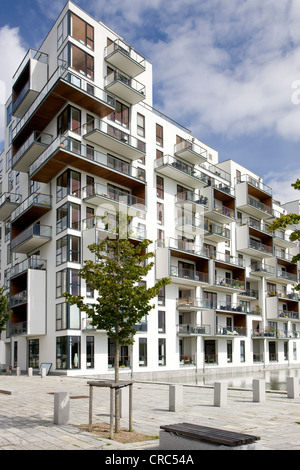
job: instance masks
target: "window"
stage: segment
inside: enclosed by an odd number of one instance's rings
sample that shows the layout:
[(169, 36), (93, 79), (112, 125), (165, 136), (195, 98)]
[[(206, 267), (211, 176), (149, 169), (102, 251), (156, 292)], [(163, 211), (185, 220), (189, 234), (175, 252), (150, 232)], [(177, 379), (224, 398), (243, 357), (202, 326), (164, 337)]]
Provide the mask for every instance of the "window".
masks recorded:
[(137, 114), (137, 134), (141, 137), (145, 137), (145, 117), (142, 115), (138, 113)]
[(57, 49), (59, 49), (66, 38), (68, 34), (68, 14), (66, 14), (63, 19), (59, 24), (57, 28)]
[(94, 337), (92, 336), (87, 336), (86, 339), (86, 368), (94, 368)]
[(147, 338), (139, 338), (139, 366), (143, 367), (147, 366)]
[(66, 235), (56, 241), (56, 264), (57, 266), (63, 263), (68, 261), (76, 263), (80, 263), (80, 238), (75, 236), (70, 235)]
[(70, 18), (70, 35), (75, 39), (79, 41), (83, 44), (89, 48), (93, 50), (94, 48), (94, 28), (76, 15), (71, 11)]
[(115, 111), (111, 113), (108, 117), (110, 120), (124, 127), (129, 128), (129, 107), (118, 101), (116, 101), (116, 107)]
[(227, 362), (230, 363), (232, 362), (232, 342), (233, 341), (229, 340), (227, 342)]
[(64, 134), (68, 130), (72, 131), (80, 136), (81, 132), (81, 111), (71, 106), (67, 106), (63, 111), (57, 118), (57, 134), (60, 135)]
[(62, 296), (62, 293), (67, 292), (73, 295), (80, 295), (80, 279), (78, 276), (78, 270), (74, 269), (65, 269), (56, 273), (56, 296), (57, 298)]
[(29, 367), (35, 368), (39, 368), (39, 340), (37, 339), (29, 339), (28, 342), (28, 361)]
[(61, 200), (67, 195), (69, 194), (76, 197), (80, 197), (81, 193), (81, 174), (73, 170), (67, 170), (57, 178), (56, 197), (57, 203)]
[(6, 121), (6, 125), (9, 125), (10, 121), (11, 123), (12, 115), (12, 102), (8, 105), (7, 109), (7, 113), (6, 117), (7, 117)]
[(159, 294), (158, 295), (158, 305), (161, 306), (165, 306), (165, 286), (163, 286), (160, 290)]
[(166, 365), (166, 339), (164, 338), (159, 338), (158, 341), (158, 364), (159, 366), (163, 366)]
[(244, 363), (246, 359), (245, 358), (245, 342), (243, 339), (240, 343), (240, 360), (243, 364)]
[(157, 223), (158, 223), (162, 225), (164, 224), (164, 207), (163, 203), (157, 202)]
[(88, 114), (87, 113), (86, 120), (86, 132), (88, 133), (92, 131), (93, 129), (94, 131), (94, 124), (95, 120), (93, 116)]
[[(65, 66), (70, 66), (80, 74), (94, 81), (94, 58), (78, 47), (73, 44), (68, 43), (64, 49), (63, 49), (58, 58), (58, 64)], [(81, 80), (76, 77), (71, 77), (79, 82)], [(80, 86), (80, 84), (77, 85)]]
[(56, 338), (56, 369), (67, 369), (80, 368), (80, 337), (76, 336), (66, 336), (64, 337), (60, 337)]
[(163, 147), (163, 127), (161, 125), (157, 124), (156, 125), (156, 144), (159, 146)]
[(237, 183), (241, 182), (241, 172), (238, 170), (236, 170), (236, 181)]
[(157, 175), (156, 178), (157, 198), (158, 197), (164, 200), (164, 179), (161, 177)]
[(68, 224), (68, 220), (67, 222), (68, 216), (68, 205), (67, 203), (61, 206), (62, 207), (57, 208), (56, 213), (56, 233), (59, 233), (67, 228)]
[(158, 311), (158, 333), (165, 333), (165, 311)]
[(10, 149), (6, 154), (6, 172), (11, 169), (12, 163), (12, 149)]

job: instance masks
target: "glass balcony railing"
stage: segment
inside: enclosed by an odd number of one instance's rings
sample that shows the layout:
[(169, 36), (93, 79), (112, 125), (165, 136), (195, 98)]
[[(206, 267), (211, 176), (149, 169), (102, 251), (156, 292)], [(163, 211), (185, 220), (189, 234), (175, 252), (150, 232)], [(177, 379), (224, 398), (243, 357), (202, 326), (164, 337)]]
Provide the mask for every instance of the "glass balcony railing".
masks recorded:
[(209, 176), (190, 165), (175, 158), (170, 155), (165, 155), (156, 159), (153, 166), (157, 169), (164, 166), (170, 166), (175, 169), (181, 172), (194, 178), (199, 179), (202, 183), (207, 184), (209, 183)]
[(247, 335), (247, 331), (246, 327), (230, 326), (218, 326), (216, 329), (216, 335), (220, 335), (239, 336), (245, 336)]
[(194, 270), (186, 269), (181, 267), (175, 266), (171, 266), (170, 272), (172, 277), (182, 278), (183, 279), (195, 281), (200, 282), (208, 283), (208, 273), (205, 273)]
[(256, 264), (252, 264), (250, 268), (252, 272), (263, 273), (273, 275), (275, 274), (275, 270), (273, 266), (263, 265), (265, 264), (259, 263), (254, 263)]
[(250, 306), (244, 305), (237, 303), (229, 303), (225, 301), (218, 301), (217, 304), (216, 309), (218, 310), (222, 310), (240, 313), (244, 313), (247, 314), (251, 313), (251, 309)]
[(79, 90), (96, 99), (106, 104), (110, 107), (115, 108), (115, 99), (108, 95), (105, 91), (94, 85), (92, 85), (79, 74), (72, 70), (60, 65), (53, 74), (48, 81), (26, 113), (12, 130), (12, 138), (13, 140), (23, 127), (29, 120), (46, 97), (51, 91), (59, 80), (63, 80)]
[(207, 221), (205, 221), (204, 226), (205, 232), (206, 230), (209, 234), (216, 235), (226, 238), (230, 238), (230, 230), (225, 227), (220, 226), (215, 224), (213, 224)]
[(7, 192), (8, 193), (3, 193), (0, 198), (0, 208), (3, 204), (8, 203), (12, 203), (17, 204), (21, 203), (22, 198), (21, 195)]
[(43, 238), (49, 240), (51, 239), (52, 234), (52, 230), (51, 226), (47, 226), (38, 224), (33, 224), (11, 240), (11, 250), (12, 250), (16, 249), (19, 245), (21, 245), (30, 239), (36, 237)]
[(22, 157), (34, 143), (39, 144), (41, 144), (47, 146), (52, 142), (53, 138), (53, 136), (49, 134), (45, 133), (41, 133), (36, 131), (34, 131), (26, 141), (16, 153), (12, 158), (12, 167), (14, 167)]
[(51, 204), (52, 196), (44, 194), (39, 193), (36, 193), (32, 194), (26, 199), (12, 212), (11, 217), (11, 222), (12, 222), (25, 212), (31, 207), (35, 205), (37, 205), (45, 207), (50, 209), (51, 208)]
[(278, 269), (277, 272), (277, 277), (295, 283), (298, 281), (298, 277), (297, 274), (286, 272), (288, 271), (282, 271)]
[(261, 181), (249, 175), (244, 174), (246, 175), (242, 175), (239, 177), (235, 178), (235, 184), (246, 182), (250, 184), (254, 187), (272, 196), (272, 188)]
[(156, 248), (162, 248), (169, 247), (169, 248), (194, 254), (198, 256), (208, 257), (209, 255), (209, 250), (206, 248), (195, 245), (195, 243), (186, 240), (180, 239), (167, 238), (163, 240), (157, 240), (156, 243)]
[[(104, 217), (98, 216), (95, 216), (84, 219), (82, 222), (82, 227), (83, 231), (91, 229), (95, 229), (113, 234), (117, 233), (116, 232), (116, 225), (111, 221), (106, 221)], [(137, 225), (132, 223), (131, 222), (128, 226), (121, 227), (122, 233), (130, 238), (134, 238), (140, 240), (144, 240), (146, 237), (146, 227)]]
[(178, 327), (178, 334), (181, 335), (210, 335), (211, 331), (211, 327), (209, 325), (205, 325), (185, 324), (179, 324)]
[(225, 278), (221, 276), (216, 276), (215, 280), (214, 285), (219, 286), (235, 289), (241, 290), (245, 290), (245, 283), (246, 282), (235, 279), (231, 279)]
[(297, 320), (299, 319), (299, 313), (294, 311), (282, 310), (278, 310), (278, 317), (281, 318)]
[(249, 248), (251, 248), (260, 251), (269, 255), (273, 255), (273, 248), (258, 241), (250, 239), (249, 242)]
[(272, 215), (272, 208), (269, 206), (255, 199), (250, 196), (248, 196), (248, 204), (253, 207), (261, 211), (270, 214), (268, 215)]
[(97, 196), (117, 203), (121, 205), (132, 206), (141, 210), (145, 211), (145, 200), (141, 198), (128, 193), (129, 192), (124, 191), (111, 187), (98, 183), (94, 183), (94, 184), (86, 186), (82, 189), (83, 195), (83, 199)]
[(188, 140), (184, 140), (174, 145), (174, 154), (179, 153), (183, 151), (188, 150), (196, 154), (203, 159), (207, 159), (207, 150), (203, 148), (199, 145), (192, 141)]
[(192, 191), (188, 190), (187, 191), (181, 192), (176, 194), (175, 198), (175, 202), (178, 203), (187, 203), (198, 204), (206, 208), (208, 207), (208, 198), (203, 196), (201, 196)]
[(10, 306), (13, 307), (27, 302), (27, 290), (24, 290), (22, 291), (10, 296)]
[(218, 204), (215, 202), (214, 201), (214, 206), (213, 210), (227, 217), (235, 219), (235, 210), (229, 208), (223, 205)]
[(198, 310), (205, 309), (212, 309), (211, 302), (209, 299), (195, 298), (185, 297), (187, 298), (181, 298), (177, 299), (176, 304), (178, 309), (184, 309), (186, 308), (187, 310), (192, 309), (200, 309)]
[(122, 83), (127, 86), (131, 88), (138, 93), (142, 94), (143, 96), (145, 93), (145, 85), (144, 85), (131, 77), (123, 72), (119, 70), (114, 70), (112, 73), (108, 74), (105, 78), (105, 86), (107, 86), (116, 81)]
[(42, 270), (46, 270), (46, 260), (41, 259), (35, 256), (32, 256), (24, 261), (13, 266), (10, 271), (10, 278), (12, 278), (16, 276), (21, 274), (29, 269)]
[(218, 261), (219, 261), (237, 266), (242, 267), (244, 267), (245, 263), (245, 260), (238, 257), (233, 256), (226, 253), (216, 252), (214, 253), (210, 253), (210, 257)]
[(117, 40), (105, 47), (105, 57), (107, 57), (111, 55), (116, 52), (120, 52), (124, 55), (126, 56), (132, 61), (138, 64), (140, 67), (145, 68), (145, 59), (142, 55), (138, 53), (129, 45), (120, 39), (117, 39)]
[(196, 364), (196, 357), (195, 355), (185, 354), (181, 354), (179, 360), (180, 358), (180, 366), (192, 366)]

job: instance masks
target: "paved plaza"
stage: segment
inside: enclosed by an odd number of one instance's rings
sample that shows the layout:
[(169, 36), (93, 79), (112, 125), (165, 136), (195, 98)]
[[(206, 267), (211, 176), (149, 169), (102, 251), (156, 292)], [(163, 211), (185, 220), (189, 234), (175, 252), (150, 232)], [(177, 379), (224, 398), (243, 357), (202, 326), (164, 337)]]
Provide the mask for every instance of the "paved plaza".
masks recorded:
[[(129, 444), (122, 444), (78, 429), (77, 425), (88, 423), (89, 411), (89, 380), (96, 380), (87, 377), (77, 378), (50, 375), (45, 377), (34, 375), (32, 377), (1, 374), (0, 379), (0, 450), (109, 450), (159, 450), (159, 440)], [(257, 435), (261, 438), (260, 444), (264, 449), (277, 450), (300, 450), (300, 398), (290, 399), (285, 392), (267, 393), (265, 403), (254, 403), (252, 390), (238, 390), (228, 389), (227, 407), (214, 407), (214, 391), (212, 387), (196, 386), (183, 386), (184, 407), (183, 411), (173, 412), (169, 411), (169, 386), (165, 383), (157, 383), (135, 382), (133, 388), (133, 430), (152, 436), (158, 436), (160, 426), (184, 421), (234, 431)], [(105, 388), (94, 388), (93, 423), (104, 422), (109, 423), (109, 390)], [(54, 424), (54, 392), (68, 392), (70, 396), (70, 410), (68, 423), (63, 425)], [(128, 418), (121, 418), (121, 426), (128, 427)]]

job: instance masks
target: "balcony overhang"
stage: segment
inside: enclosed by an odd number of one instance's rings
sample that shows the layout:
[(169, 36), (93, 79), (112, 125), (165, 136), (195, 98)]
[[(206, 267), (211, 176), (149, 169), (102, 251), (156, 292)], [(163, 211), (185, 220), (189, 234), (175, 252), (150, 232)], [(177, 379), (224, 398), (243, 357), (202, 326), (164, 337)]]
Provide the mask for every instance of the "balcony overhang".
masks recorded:
[(11, 249), (12, 252), (17, 253), (27, 254), (32, 252), (33, 251), (38, 249), (43, 245), (52, 239), (51, 238), (51, 237), (46, 236), (42, 236), (32, 235), (31, 237), (17, 244), (13, 247)]
[(13, 194), (9, 193), (4, 193), (0, 200), (0, 221), (5, 221), (20, 204), (21, 202), (21, 197), (18, 195)]
[(120, 80), (117, 79), (105, 86), (105, 90), (111, 93), (132, 105), (134, 105), (144, 100), (145, 98), (145, 94), (143, 91), (141, 92), (138, 91), (133, 88)]
[(164, 176), (172, 179), (184, 185), (194, 189), (200, 188), (206, 186), (208, 182), (203, 178), (202, 180), (201, 178), (185, 172), (178, 169), (173, 165), (168, 163), (166, 163), (160, 166), (156, 166), (155, 171), (160, 174)]
[(112, 65), (118, 69), (123, 71), (132, 77), (134, 77), (145, 71), (145, 66), (141, 63), (135, 60), (124, 50), (124, 52), (121, 48), (117, 48), (106, 55), (105, 60)]

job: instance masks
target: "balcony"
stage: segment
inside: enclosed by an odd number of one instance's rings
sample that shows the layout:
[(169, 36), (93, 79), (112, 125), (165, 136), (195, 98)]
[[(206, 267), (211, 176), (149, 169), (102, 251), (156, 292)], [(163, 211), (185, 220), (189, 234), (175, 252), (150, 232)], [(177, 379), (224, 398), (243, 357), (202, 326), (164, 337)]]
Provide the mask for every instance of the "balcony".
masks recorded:
[(205, 238), (212, 241), (217, 242), (223, 242), (230, 239), (230, 230), (225, 227), (212, 223), (207, 220), (206, 220), (204, 224), (205, 234)]
[(13, 78), (13, 95), (12, 112), (14, 116), (21, 118), (31, 105), (47, 81), (48, 71), (48, 55), (39, 51), (32, 49), (30, 49), (25, 56)]
[(11, 308), (27, 303), (27, 290), (23, 290), (25, 291), (22, 291), (12, 295), (10, 295), (9, 304), (10, 308)]
[(173, 282), (175, 282), (186, 285), (198, 284), (208, 284), (209, 280), (208, 272), (201, 272), (196, 270), (188, 269), (183, 268), (178, 266), (172, 266), (171, 264), (170, 269), (170, 275), (172, 279)]
[(29, 227), (22, 232), (11, 240), (11, 251), (17, 253), (22, 253), (27, 254), (31, 252), (40, 248), (44, 244), (51, 240), (52, 236), (52, 230), (50, 226), (47, 226), (38, 224), (34, 224)]
[(235, 198), (230, 187), (221, 184), (218, 186), (208, 186), (201, 191), (202, 195), (206, 197), (208, 201), (207, 210), (205, 214), (207, 218), (221, 224), (229, 224), (235, 221)]
[(83, 198), (84, 202), (97, 206), (102, 206), (103, 210), (111, 209), (115, 213), (126, 211), (130, 217), (138, 216), (141, 213), (145, 213), (146, 209), (145, 203), (145, 199), (140, 198), (131, 194), (127, 191), (120, 190), (110, 186), (97, 183), (92, 184), (83, 188)]
[(202, 172), (196, 169), (192, 166), (169, 155), (164, 155), (164, 156), (155, 160), (154, 165), (155, 171), (160, 174), (167, 177), (171, 178), (177, 182), (195, 189), (200, 188), (207, 185), (209, 181), (209, 177)]
[(175, 203), (176, 205), (187, 209), (190, 213), (195, 212), (205, 213), (204, 212), (204, 210), (208, 208), (208, 198), (201, 195), (201, 196), (192, 191), (186, 190), (188, 191), (181, 192), (176, 194), (175, 197)]
[(130, 160), (136, 160), (144, 156), (146, 152), (146, 144), (130, 134), (106, 122), (99, 119), (95, 119), (92, 126), (90, 125), (84, 125), (83, 137), (90, 142), (91, 142)]
[(12, 131), (14, 155), (34, 131), (42, 132), (52, 119), (56, 116), (60, 109), (70, 101), (75, 105), (82, 107), (101, 118), (105, 117), (115, 110), (115, 99), (109, 96), (106, 92), (87, 81), (79, 74), (64, 67), (59, 66), (50, 78), (45, 86), (39, 94), (23, 117), (19, 121)]
[(206, 299), (198, 298), (194, 298), (189, 297), (185, 298), (181, 298), (177, 299), (176, 304), (178, 310), (181, 311), (192, 311), (207, 310), (211, 310), (212, 308), (210, 300)]
[(21, 195), (16, 194), (12, 193), (4, 193), (1, 195), (0, 202), (0, 221), (4, 222), (19, 205), (20, 204), (22, 199)]
[(216, 311), (220, 312), (229, 313), (227, 312), (233, 313), (244, 314), (248, 314), (252, 313), (250, 306), (243, 305), (236, 303), (229, 303), (225, 301), (218, 301), (216, 307)]
[(275, 270), (273, 266), (271, 266), (261, 263), (255, 263), (251, 265), (250, 270), (251, 275), (253, 275), (261, 277), (273, 277), (275, 272)]
[(235, 257), (227, 253), (216, 252), (212, 253), (210, 253), (210, 258), (215, 260), (215, 265), (216, 267), (233, 269), (232, 268), (232, 266), (236, 266), (242, 268), (244, 268), (244, 260), (238, 257)]
[(118, 38), (117, 40), (106, 47), (104, 52), (104, 56), (106, 61), (111, 64), (118, 69), (123, 71), (131, 77), (134, 77), (145, 71), (146, 67), (145, 58), (141, 55), (136, 52), (133, 48)]
[(266, 219), (271, 217), (273, 212), (272, 209), (272, 190), (266, 185), (254, 179), (248, 175), (243, 175), (240, 180), (236, 180), (236, 184), (235, 188), (236, 194), (236, 204), (237, 208), (259, 219)]
[(178, 333), (177, 331), (178, 336), (193, 336), (210, 335), (211, 333), (211, 327), (208, 325), (185, 324), (184, 324), (179, 324), (178, 327)]
[(187, 216), (180, 217), (175, 220), (175, 225), (177, 230), (180, 231), (188, 237), (192, 236), (196, 236), (204, 234), (205, 230), (204, 224), (202, 218), (198, 219), (191, 215), (185, 215)]
[(170, 249), (171, 256), (183, 258), (183, 259), (194, 260), (198, 258), (198, 257), (203, 258), (208, 258), (209, 254), (208, 250), (202, 247), (196, 245), (195, 243), (180, 239), (167, 238), (163, 240), (156, 240), (156, 249), (162, 249), (166, 250)]
[(30, 166), (45, 150), (49, 146), (53, 139), (52, 135), (35, 131), (29, 136), (29, 137), (26, 141), (21, 147), (15, 154), (12, 159), (12, 169), (17, 171), (24, 172), (28, 172)]
[(41, 259), (37, 256), (33, 256), (13, 266), (10, 270), (10, 279), (12, 279), (18, 276), (23, 274), (30, 269), (39, 270), (46, 270), (46, 260)]
[[(265, 234), (265, 235), (246, 225), (236, 226), (236, 239), (237, 251), (251, 256), (257, 258), (268, 258), (273, 257), (273, 237), (269, 235)], [(256, 236), (260, 234), (260, 237)]]
[[(238, 293), (244, 290), (245, 290), (245, 281), (238, 278), (234, 279), (227, 278), (223, 276), (217, 275), (214, 280), (213, 287), (216, 290), (221, 291), (236, 292)], [(239, 275), (244, 278), (244, 272)]]
[(195, 355), (187, 354), (181, 354), (179, 359), (180, 363), (180, 367), (195, 366), (196, 364), (196, 357)]
[(145, 99), (145, 86), (141, 83), (127, 75), (119, 70), (115, 70), (105, 77), (105, 89), (110, 92), (117, 96), (128, 103), (134, 105)]
[(178, 156), (187, 162), (193, 165), (199, 164), (207, 160), (207, 150), (202, 147), (191, 140), (184, 140), (174, 145), (174, 155)]
[(15, 209), (11, 215), (12, 233), (13, 237), (27, 226), (31, 224), (51, 210), (52, 206), (52, 197), (49, 195), (38, 193), (32, 194), (26, 199)]
[(276, 296), (268, 296), (266, 299), (266, 319), (271, 320), (283, 319), (299, 320), (299, 303), (292, 300), (286, 299), (282, 299)]
[(247, 336), (247, 331), (246, 327), (237, 326), (232, 327), (224, 326), (218, 326), (216, 329), (216, 335), (219, 336)]
[(293, 264), (288, 261), (274, 257), (268, 262), (272, 268), (273, 272), (269, 279), (279, 283), (288, 285), (289, 284), (294, 284), (298, 283), (298, 272), (297, 265)]
[(12, 323), (10, 320), (8, 330), (8, 337), (26, 335), (27, 333), (27, 321), (20, 322), (16, 322)]
[(295, 247), (296, 245), (296, 243), (290, 240), (289, 235), (288, 235), (284, 232), (279, 230), (275, 230), (274, 233), (274, 242), (277, 247), (280, 247), (284, 249), (287, 248)]

